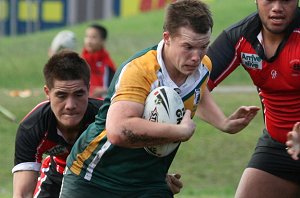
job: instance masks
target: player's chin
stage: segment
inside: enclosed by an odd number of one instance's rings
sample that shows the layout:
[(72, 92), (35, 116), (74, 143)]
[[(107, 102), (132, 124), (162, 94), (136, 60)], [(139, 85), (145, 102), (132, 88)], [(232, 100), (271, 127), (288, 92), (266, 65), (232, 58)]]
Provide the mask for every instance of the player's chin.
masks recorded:
[(76, 126), (80, 123), (81, 119), (81, 117), (73, 117), (71, 118), (65, 118), (62, 120), (61, 121), (62, 124), (67, 127), (72, 127)]
[(190, 70), (185, 70), (184, 73), (186, 76), (192, 75), (196, 70), (197, 69), (188, 69)]
[(199, 67), (191, 66), (185, 66), (183, 72), (185, 73), (183, 74), (189, 75), (193, 74), (198, 68)]
[(79, 125), (80, 123), (80, 121), (75, 120), (77, 121), (73, 120), (71, 121), (65, 121), (62, 123), (65, 128), (73, 128)]

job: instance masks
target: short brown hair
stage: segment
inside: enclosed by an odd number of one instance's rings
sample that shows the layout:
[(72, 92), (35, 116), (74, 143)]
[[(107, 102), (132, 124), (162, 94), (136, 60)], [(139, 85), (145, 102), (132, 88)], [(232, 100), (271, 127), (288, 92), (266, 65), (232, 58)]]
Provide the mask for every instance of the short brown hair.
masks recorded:
[(54, 80), (83, 80), (86, 86), (89, 87), (90, 79), (90, 68), (86, 61), (82, 58), (75, 52), (68, 50), (64, 50), (52, 56), (45, 65), (43, 71), (45, 82), (47, 86), (49, 89), (53, 88), (54, 84)]
[(168, 31), (172, 35), (176, 34), (178, 29), (181, 27), (188, 27), (192, 29), (196, 33), (204, 34), (211, 30), (213, 26), (213, 21), (210, 10), (206, 4), (198, 0), (178, 0), (170, 4), (169, 4), (166, 10), (164, 26), (164, 31)]

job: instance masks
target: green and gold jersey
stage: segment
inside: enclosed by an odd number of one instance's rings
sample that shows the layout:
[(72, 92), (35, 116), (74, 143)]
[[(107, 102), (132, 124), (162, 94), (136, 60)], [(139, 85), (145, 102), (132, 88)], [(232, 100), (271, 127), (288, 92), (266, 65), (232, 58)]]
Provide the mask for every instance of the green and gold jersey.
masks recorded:
[(148, 154), (144, 148), (123, 148), (112, 144), (107, 140), (105, 127), (107, 111), (111, 103), (122, 100), (131, 101), (144, 104), (147, 96), (153, 89), (159, 86), (168, 86), (179, 90), (180, 95), (184, 101), (185, 109), (190, 109), (194, 115), (198, 104), (205, 89), (211, 67), (211, 63), (208, 57), (205, 56), (197, 71), (187, 78), (186, 82), (179, 87), (172, 81), (168, 74), (163, 61), (162, 56), (163, 40), (158, 45), (144, 50), (138, 53), (118, 68), (110, 87), (106, 98), (96, 117), (96, 121), (84, 132), (73, 147), (72, 151), (67, 160), (67, 165), (73, 173), (104, 188), (121, 191), (132, 191), (150, 188), (167, 189), (165, 177), (176, 153), (177, 149), (169, 155), (165, 157), (158, 157)]

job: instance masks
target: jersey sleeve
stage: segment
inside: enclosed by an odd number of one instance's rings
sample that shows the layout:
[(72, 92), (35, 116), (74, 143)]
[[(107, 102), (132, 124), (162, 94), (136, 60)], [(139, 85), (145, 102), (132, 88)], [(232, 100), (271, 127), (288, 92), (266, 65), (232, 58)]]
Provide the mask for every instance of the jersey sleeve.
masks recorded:
[(39, 171), (39, 169), (41, 165), (41, 161), (37, 159), (41, 158), (39, 159), (43, 158), (36, 152), (38, 144), (36, 136), (35, 138), (33, 134), (34, 133), (28, 132), (21, 124), (17, 132), (15, 143), (15, 152), (14, 165), (15, 165), (12, 171), (13, 172), (23, 170), (28, 170)]
[(253, 41), (257, 40), (257, 35), (261, 28), (258, 21), (259, 17), (256, 11), (247, 16), (243, 19), (224, 30), (215, 40), (210, 46), (207, 53), (212, 62), (212, 70), (208, 84), (208, 88), (211, 90), (213, 89), (221, 82), (241, 64), (241, 49), (246, 40), (250, 38), (250, 44), (254, 43)]
[(143, 104), (151, 89), (153, 82), (157, 80), (156, 72), (160, 68), (156, 60), (156, 54), (153, 55), (151, 52), (139, 58), (135, 59), (124, 66), (117, 80), (115, 88), (115, 93), (112, 98), (112, 102), (123, 100), (135, 102)]
[(13, 171), (24, 170), (30, 170), (39, 171), (41, 163), (43, 153), (39, 153), (38, 150), (42, 140), (45, 135), (47, 126), (44, 120), (48, 120), (50, 118), (42, 116), (44, 112), (44, 109), (49, 109), (44, 107), (46, 106), (41, 103), (28, 114), (21, 122), (17, 130), (15, 141), (15, 147), (14, 166)]
[[(212, 70), (210, 74), (210, 78), (208, 83), (208, 87), (211, 91), (234, 70), (234, 69), (231, 65), (236, 57), (235, 47), (231, 40), (229, 38), (226, 31), (223, 31), (212, 44), (209, 48), (207, 54), (210, 59), (211, 59), (212, 63)], [(236, 64), (235, 67), (239, 65), (240, 64)], [(230, 68), (231, 67), (231, 70), (229, 70)]]

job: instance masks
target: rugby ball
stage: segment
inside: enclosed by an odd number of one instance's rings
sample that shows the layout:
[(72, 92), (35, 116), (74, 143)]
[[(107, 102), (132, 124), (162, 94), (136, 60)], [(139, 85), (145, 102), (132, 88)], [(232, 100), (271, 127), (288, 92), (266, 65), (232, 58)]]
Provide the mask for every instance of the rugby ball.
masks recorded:
[[(172, 88), (165, 86), (160, 87), (156, 88), (150, 92), (146, 99), (145, 104), (143, 118), (153, 122), (179, 124), (183, 117), (185, 111), (184, 104), (179, 94)], [(175, 143), (145, 147), (143, 148), (150, 154), (159, 157), (165, 157), (171, 153), (179, 146), (179, 142), (173, 142)]]

